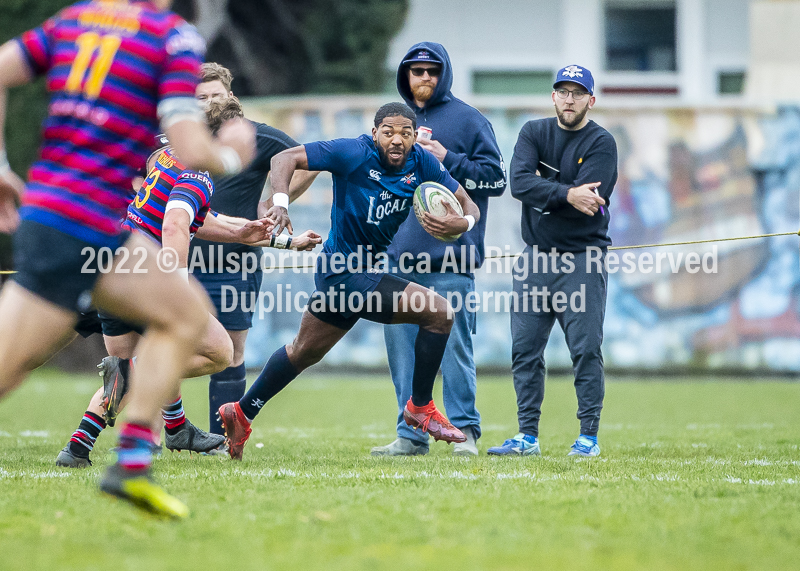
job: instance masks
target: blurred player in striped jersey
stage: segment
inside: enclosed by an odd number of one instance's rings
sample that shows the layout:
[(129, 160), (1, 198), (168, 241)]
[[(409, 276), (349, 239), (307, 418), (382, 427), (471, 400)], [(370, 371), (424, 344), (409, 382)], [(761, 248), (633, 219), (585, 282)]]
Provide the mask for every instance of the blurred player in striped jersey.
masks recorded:
[[(214, 141), (194, 98), (205, 43), (193, 27), (168, 10), (172, 0), (140, 1), (80, 1), (0, 48), (0, 231), (13, 231), (16, 274), (0, 295), (0, 398), (22, 383), (31, 367), (53, 351), (70, 332), (79, 311), (92, 305), (148, 328), (138, 347), (139, 360), (132, 381), (127, 421), (121, 429), (118, 458), (101, 480), (101, 489), (158, 514), (185, 518), (189, 508), (154, 484), (150, 472), (153, 427), (160, 417), (160, 407), (174, 394), (185, 363), (195, 351), (208, 321), (209, 301), (200, 286), (158, 268), (156, 246), (145, 237), (123, 231), (118, 222), (128, 206), (130, 181), (144, 165), (153, 137), (162, 129), (187, 168), (222, 174), (239, 172), (255, 152), (253, 127), (240, 120), (224, 126)], [(51, 97), (39, 158), (31, 167), (24, 190), (7, 165), (3, 132), (8, 88), (29, 82), (44, 74)], [(117, 253), (111, 268), (98, 265), (105, 247)], [(140, 261), (130, 254), (139, 248), (145, 252)], [(14, 206), (19, 197), (23, 203), (18, 218)]]
[[(175, 254), (174, 263), (176, 270), (188, 280), (187, 261), (190, 241), (196, 235), (227, 243), (238, 242), (256, 246), (269, 245), (271, 224), (218, 214), (208, 207), (216, 186), (207, 174), (185, 169), (163, 135), (157, 137), (158, 148), (148, 160), (146, 177), (129, 207), (123, 226), (148, 237), (161, 247), (172, 249)], [(126, 391), (126, 378), (132, 365), (134, 352), (144, 330), (138, 326), (102, 313), (100, 317), (106, 346), (110, 356), (103, 361), (104, 386), (93, 396), (80, 424), (56, 460), (58, 466), (78, 468), (90, 466), (89, 455), (100, 432), (108, 425), (113, 426)], [(168, 449), (208, 452), (224, 444), (224, 436), (209, 434), (192, 424), (186, 417), (181, 396), (172, 396), (161, 411), (166, 428), (165, 444)], [(187, 362), (183, 376), (188, 378), (212, 374), (228, 367), (233, 356), (233, 345), (223, 326), (213, 315), (209, 315), (208, 325), (197, 353)], [(235, 97), (210, 103), (206, 110), (209, 127), (215, 133), (226, 119), (243, 116), (241, 106)], [(291, 248), (300, 250), (311, 249), (321, 242), (321, 237), (309, 230), (287, 242)]]

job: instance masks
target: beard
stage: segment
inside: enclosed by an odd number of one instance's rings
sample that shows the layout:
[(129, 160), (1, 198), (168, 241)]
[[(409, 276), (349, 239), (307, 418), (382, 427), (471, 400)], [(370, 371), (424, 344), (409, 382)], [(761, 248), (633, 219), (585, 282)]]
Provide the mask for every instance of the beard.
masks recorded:
[(388, 174), (394, 174), (402, 171), (405, 166), (409, 152), (405, 152), (399, 164), (395, 165), (389, 162), (388, 151), (376, 144), (381, 164)]
[(426, 102), (431, 98), (434, 92), (434, 86), (430, 85), (421, 84), (411, 88), (412, 94), (415, 100)]
[(588, 112), (589, 108), (587, 104), (581, 111), (576, 111), (573, 116), (569, 118), (565, 115), (563, 111), (556, 107), (556, 112), (559, 120), (562, 125), (569, 128), (574, 127), (580, 124), (583, 120)]

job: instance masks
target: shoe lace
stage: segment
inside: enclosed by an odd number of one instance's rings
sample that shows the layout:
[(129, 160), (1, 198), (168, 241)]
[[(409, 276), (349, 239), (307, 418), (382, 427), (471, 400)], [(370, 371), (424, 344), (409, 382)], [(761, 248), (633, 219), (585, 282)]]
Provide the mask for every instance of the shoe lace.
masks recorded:
[(572, 446), (572, 448), (578, 451), (588, 453), (591, 449), (593, 445), (591, 442), (585, 442), (578, 438)]
[(442, 427), (449, 428), (454, 428), (444, 416), (434, 407), (432, 411), (427, 412), (424, 420), (421, 425), (423, 432), (427, 432), (429, 424), (433, 420), (439, 423)]

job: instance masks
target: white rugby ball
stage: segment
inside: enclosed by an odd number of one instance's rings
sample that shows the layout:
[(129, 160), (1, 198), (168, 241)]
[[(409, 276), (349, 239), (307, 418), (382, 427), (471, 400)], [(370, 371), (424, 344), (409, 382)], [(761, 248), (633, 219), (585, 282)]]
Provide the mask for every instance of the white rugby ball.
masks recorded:
[[(459, 202), (453, 193), (447, 188), (440, 184), (433, 182), (424, 182), (416, 188), (413, 198), (413, 204), (414, 212), (419, 222), (422, 223), (422, 215), (424, 211), (434, 216), (444, 216), (447, 212), (445, 207), (445, 203), (449, 203), (456, 213), (463, 216), (463, 211)], [(435, 237), (444, 241), (456, 241), (462, 234), (456, 234), (441, 237), (436, 235)]]

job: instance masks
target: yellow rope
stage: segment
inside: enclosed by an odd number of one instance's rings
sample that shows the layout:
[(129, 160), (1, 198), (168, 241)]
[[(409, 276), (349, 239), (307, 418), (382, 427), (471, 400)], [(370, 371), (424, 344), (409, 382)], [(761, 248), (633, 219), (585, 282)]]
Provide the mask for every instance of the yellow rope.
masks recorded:
[[(666, 247), (699, 244), (730, 241), (745, 240), (794, 235), (800, 235), (800, 231), (793, 232), (774, 233), (740, 237), (722, 238), (665, 243), (610, 247), (607, 250), (643, 249), (645, 248)], [(305, 265), (301, 266), (279, 266), (264, 268), (264, 270), (287, 269), (303, 269), (315, 267), (313, 265)], [(515, 254), (507, 254), (496, 256), (487, 256), (486, 259), (501, 259), (521, 256), (521, 252)], [(0, 275), (6, 275), (15, 274), (17, 271), (7, 270), (0, 270)]]

